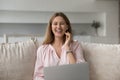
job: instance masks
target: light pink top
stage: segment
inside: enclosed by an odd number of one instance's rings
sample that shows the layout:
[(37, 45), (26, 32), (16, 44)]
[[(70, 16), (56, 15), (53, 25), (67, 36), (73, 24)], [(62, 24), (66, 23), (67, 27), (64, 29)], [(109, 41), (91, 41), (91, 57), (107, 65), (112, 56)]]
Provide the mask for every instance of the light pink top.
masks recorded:
[[(66, 51), (64, 45), (63, 45), (61, 50), (62, 50), (61, 54), (61, 58), (58, 57), (55, 50), (51, 44), (47, 44), (49, 45), (41, 45), (38, 49), (37, 53), (37, 57), (35, 67), (33, 80), (44, 80), (44, 75), (43, 68), (48, 66), (52, 66), (61, 65), (69, 64), (69, 60), (67, 58)], [(79, 45), (78, 41), (74, 41), (71, 45), (72, 46), (70, 46), (76, 59), (76, 63), (85, 62), (84, 57), (83, 59), (83, 54), (80, 44)]]

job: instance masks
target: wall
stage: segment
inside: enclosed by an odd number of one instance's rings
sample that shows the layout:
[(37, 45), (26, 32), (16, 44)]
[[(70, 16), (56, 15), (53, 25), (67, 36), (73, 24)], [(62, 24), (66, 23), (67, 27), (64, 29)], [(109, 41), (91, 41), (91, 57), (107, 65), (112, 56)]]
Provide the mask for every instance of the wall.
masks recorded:
[[(85, 10), (85, 8), (90, 7), (92, 7), (91, 4), (95, 1), (93, 0), (74, 0), (76, 1), (69, 0), (71, 1), (65, 0), (59, 0), (61, 1), (52, 0), (48, 1), (50, 0), (8, 0), (10, 1), (6, 0), (0, 0), (0, 5), (1, 5), (0, 9), (3, 10), (22, 10), (27, 11), (25, 10), (30, 11), (69, 11), (74, 12), (72, 11), (77, 12), (79, 12), (81, 10)], [(83, 6), (84, 8), (82, 8)], [(86, 5), (88, 6), (85, 6)]]
[[(68, 5), (68, 0), (62, 0), (58, 1), (54, 0), (50, 1), (46, 0), (10, 0), (11, 1), (5, 0), (0, 0), (0, 28), (1, 28), (6, 25), (6, 27), (8, 23), (12, 23), (11, 25), (15, 24), (13, 23), (19, 23), (15, 26), (17, 27), (21, 26), (24, 23), (28, 23), (28, 25), (25, 24), (24, 26), (29, 26), (30, 22), (31, 23), (33, 24), (31, 26), (35, 24), (33, 23), (37, 23), (35, 26), (38, 26), (37, 24), (39, 23), (40, 23), (39, 27), (40, 26), (42, 25), (40, 24), (47, 23), (50, 16), (54, 11), (62, 11), (66, 13), (72, 22), (73, 23), (83, 23), (87, 24), (92, 22), (92, 20), (97, 19), (102, 22), (102, 27), (98, 30), (99, 34), (99, 38), (98, 36), (96, 37), (92, 35), (91, 42), (95, 42), (112, 43), (118, 43), (119, 41), (118, 33), (119, 35), (118, 28), (119, 24), (118, 17), (118, 1), (116, 0), (101, 0), (97, 1), (93, 0), (76, 0), (72, 1), (70, 0)], [(79, 28), (74, 30), (79, 30), (81, 29), (81, 27), (77, 27)], [(83, 30), (84, 29), (86, 28), (82, 28)], [(36, 30), (38, 29), (37, 27)], [(4, 26), (3, 24), (4, 22)], [(44, 34), (43, 32), (42, 34)], [(75, 17), (72, 17), (73, 16)], [(19, 24), (20, 23), (22, 24)], [(86, 29), (87, 30), (87, 27)]]

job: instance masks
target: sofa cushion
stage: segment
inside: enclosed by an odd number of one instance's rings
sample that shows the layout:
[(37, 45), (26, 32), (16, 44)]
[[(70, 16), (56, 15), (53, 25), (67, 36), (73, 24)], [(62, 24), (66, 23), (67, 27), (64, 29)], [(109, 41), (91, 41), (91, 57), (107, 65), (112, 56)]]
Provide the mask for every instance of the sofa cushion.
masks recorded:
[(27, 41), (15, 43), (13, 43), (9, 44), (11, 43), (0, 44), (0, 80), (32, 80), (33, 73), (34, 69), (35, 60), (36, 50), (37, 48), (33, 40), (29, 40)]
[(90, 65), (90, 80), (120, 80), (120, 44), (113, 44), (115, 45), (109, 44), (100, 44), (96, 43), (98, 44), (94, 43), (81, 43), (82, 45), (83, 50), (85, 54), (85, 58), (86, 60)]

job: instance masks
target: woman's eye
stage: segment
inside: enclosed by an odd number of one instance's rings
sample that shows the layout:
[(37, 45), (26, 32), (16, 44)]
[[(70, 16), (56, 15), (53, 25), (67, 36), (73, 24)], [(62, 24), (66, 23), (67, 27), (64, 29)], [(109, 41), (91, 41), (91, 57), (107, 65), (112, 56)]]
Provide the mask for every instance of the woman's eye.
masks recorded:
[(65, 22), (62, 22), (61, 25), (65, 25)]
[(61, 25), (64, 25), (64, 23), (61, 23)]
[(58, 23), (56, 22), (51, 25), (65, 25), (65, 22)]
[(53, 23), (53, 25), (57, 25), (57, 23)]

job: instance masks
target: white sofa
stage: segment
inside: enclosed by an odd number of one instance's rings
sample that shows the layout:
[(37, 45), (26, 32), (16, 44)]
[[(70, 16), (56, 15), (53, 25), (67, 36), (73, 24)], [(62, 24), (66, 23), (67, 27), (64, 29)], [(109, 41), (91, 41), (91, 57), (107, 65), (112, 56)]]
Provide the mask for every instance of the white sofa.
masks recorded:
[[(0, 80), (32, 80), (34, 68), (36, 56), (36, 52), (39, 45), (39, 42), (37, 41), (29, 40), (27, 41), (15, 43), (9, 44), (11, 43), (0, 44)], [(90, 76), (90, 80), (120, 80), (120, 44), (109, 44), (87, 43), (81, 42), (82, 47), (84, 52), (84, 55), (86, 60), (89, 64)]]

